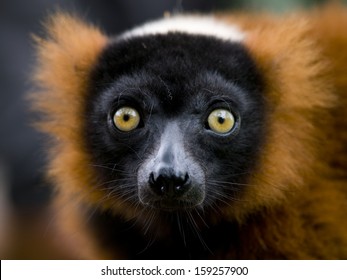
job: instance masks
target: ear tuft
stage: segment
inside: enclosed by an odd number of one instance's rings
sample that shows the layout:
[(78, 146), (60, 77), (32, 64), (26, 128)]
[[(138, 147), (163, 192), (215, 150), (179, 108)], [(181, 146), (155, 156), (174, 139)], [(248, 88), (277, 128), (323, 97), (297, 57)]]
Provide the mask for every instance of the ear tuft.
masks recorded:
[[(42, 129), (59, 138), (72, 134), (74, 130), (81, 126), (78, 118), (86, 92), (89, 75), (100, 53), (107, 43), (107, 38), (100, 30), (93, 26), (87, 24), (75, 17), (71, 15), (59, 12), (50, 17), (45, 25), (47, 36), (46, 38), (34, 37), (37, 47), (37, 65), (32, 78), (39, 89), (36, 93), (32, 95), (35, 109), (48, 118), (39, 125)], [(72, 128), (71, 132), (63, 131), (65, 126), (66, 129)], [(61, 124), (60, 131), (56, 124)], [(53, 120), (54, 125), (50, 124)], [(69, 127), (66, 128), (67, 123)]]

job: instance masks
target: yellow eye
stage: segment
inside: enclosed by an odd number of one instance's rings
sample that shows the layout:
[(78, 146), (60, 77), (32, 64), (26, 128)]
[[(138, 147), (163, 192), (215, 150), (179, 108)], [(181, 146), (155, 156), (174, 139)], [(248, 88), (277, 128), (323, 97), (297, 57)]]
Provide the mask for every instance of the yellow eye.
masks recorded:
[(113, 119), (113, 121), (115, 125), (120, 131), (127, 132), (131, 131), (137, 128), (140, 122), (140, 116), (138, 112), (134, 108), (128, 107), (122, 107), (115, 112)]
[(212, 111), (208, 117), (208, 125), (210, 129), (216, 133), (221, 134), (225, 134), (231, 131), (233, 128), (235, 124), (235, 119), (232, 113), (229, 111), (225, 109), (217, 109), (213, 111)]

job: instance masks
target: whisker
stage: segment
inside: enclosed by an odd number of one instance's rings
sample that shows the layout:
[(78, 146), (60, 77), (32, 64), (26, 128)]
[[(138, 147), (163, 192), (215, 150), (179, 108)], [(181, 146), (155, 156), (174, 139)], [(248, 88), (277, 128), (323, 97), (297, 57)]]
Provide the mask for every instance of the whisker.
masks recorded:
[(193, 231), (198, 238), (201, 243), (206, 250), (210, 252), (209, 253), (213, 254), (209, 247), (202, 236), (199, 231), (199, 228), (194, 219), (191, 212), (189, 211), (187, 211), (187, 215), (193, 230)]
[(128, 176), (132, 174), (130, 172), (117, 168), (116, 169), (117, 163), (111, 163), (109, 164), (102, 164), (104, 165), (96, 164), (91, 164), (89, 165), (95, 168), (98, 168), (112, 171), (109, 173), (112, 175), (114, 175), (114, 173), (118, 173), (119, 175)]
[[(130, 180), (132, 178), (130, 177), (126, 178), (118, 178), (107, 181), (102, 182), (94, 186), (94, 188), (98, 188), (98, 189), (103, 186), (106, 185), (114, 183), (120, 183), (124, 181), (125, 181), (125, 182)], [(108, 190), (109, 188), (113, 188), (113, 186), (109, 187), (103, 188), (103, 190)]]
[(203, 223), (205, 227), (206, 226), (208, 229), (209, 227), (209, 226), (201, 215), (199, 211), (196, 209), (195, 208), (195, 212)]
[(180, 217), (180, 213), (177, 212), (176, 215), (176, 219), (178, 226), (179, 231), (183, 239), (184, 246), (187, 246), (186, 240), (186, 236), (184, 228)]

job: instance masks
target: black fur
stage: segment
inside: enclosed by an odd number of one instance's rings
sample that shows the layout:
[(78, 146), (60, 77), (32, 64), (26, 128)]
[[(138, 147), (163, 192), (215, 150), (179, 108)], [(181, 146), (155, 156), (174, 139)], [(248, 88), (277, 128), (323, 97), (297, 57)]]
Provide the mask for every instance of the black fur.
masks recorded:
[[(123, 40), (115, 39), (102, 54), (93, 72), (85, 111), (86, 121), (85, 134), (86, 146), (92, 156), (94, 165), (99, 175), (100, 187), (105, 188), (113, 195), (121, 196), (129, 203), (147, 209), (149, 206), (139, 203), (139, 172), (146, 161), (155, 155), (166, 127), (171, 123), (178, 127), (181, 136), (173, 135), (171, 139), (177, 138), (186, 153), (182, 158), (191, 158), (189, 165), (197, 165), (205, 174), (197, 174), (194, 187), (204, 196), (202, 203), (188, 197), (180, 209), (180, 203), (168, 211), (164, 209), (154, 209), (157, 220), (164, 221), (175, 236), (172, 240), (172, 244), (167, 244), (167, 258), (206, 258), (211, 250), (222, 250), (223, 246), (217, 245), (223, 238), (216, 240), (216, 244), (203, 244), (204, 232), (199, 236), (195, 229), (201, 226), (203, 219), (208, 223), (208, 213), (241, 197), (249, 175), (256, 164), (265, 133), (265, 111), (263, 98), (261, 77), (253, 61), (242, 45), (204, 36), (170, 33), (166, 35), (153, 35)], [(118, 235), (122, 235), (122, 243), (131, 243), (136, 239), (138, 244), (128, 258), (157, 258), (164, 253), (157, 253), (159, 243), (155, 243), (146, 249), (146, 234), (160, 242), (160, 234), (155, 237), (156, 220), (147, 234), (147, 228), (126, 230), (126, 223), (121, 219), (105, 213), (96, 213), (94, 218), (103, 236), (108, 233), (107, 244), (111, 245)], [(236, 116), (237, 128), (227, 135), (220, 135), (211, 131), (206, 124), (208, 114), (215, 108), (229, 109)], [(142, 117), (138, 128), (130, 132), (122, 132), (113, 127), (112, 116), (117, 109), (125, 105), (136, 108)], [(112, 232), (111, 227), (124, 228), (124, 234)], [(195, 226), (192, 219), (200, 219)], [(209, 235), (213, 235), (214, 230), (210, 229)], [(186, 165), (183, 161), (179, 169)]]

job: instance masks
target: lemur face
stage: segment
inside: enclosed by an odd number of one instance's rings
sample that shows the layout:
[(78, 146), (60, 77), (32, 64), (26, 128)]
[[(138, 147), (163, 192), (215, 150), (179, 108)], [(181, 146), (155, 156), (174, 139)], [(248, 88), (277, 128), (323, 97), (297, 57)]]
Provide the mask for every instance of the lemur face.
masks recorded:
[(159, 34), (117, 39), (112, 42), (101, 55), (98, 63), (94, 69), (85, 111), (86, 119), (85, 136), (87, 147), (93, 158), (93, 163), (99, 174), (102, 185), (108, 192), (136, 205), (161, 211), (178, 211), (197, 208), (205, 208), (220, 203), (229, 203), (240, 196), (245, 187), (246, 180), (256, 163), (264, 132), (264, 104), (261, 93), (262, 89), (262, 82), (254, 63), (243, 46), (239, 43), (204, 35), (196, 35), (173, 32), (164, 35)]

